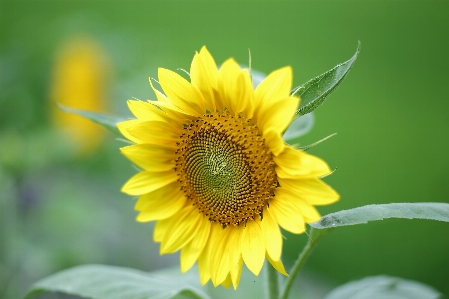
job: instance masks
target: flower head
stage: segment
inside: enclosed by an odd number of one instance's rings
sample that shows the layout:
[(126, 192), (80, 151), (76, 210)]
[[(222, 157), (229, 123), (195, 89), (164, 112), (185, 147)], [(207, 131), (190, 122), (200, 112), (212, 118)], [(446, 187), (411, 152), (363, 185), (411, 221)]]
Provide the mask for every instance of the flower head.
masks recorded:
[(281, 136), (292, 120), (300, 98), (290, 95), (292, 80), (292, 71), (290, 67), (284, 67), (273, 72), (259, 85), (254, 90), (249, 71), (241, 68), (233, 59), (226, 60), (219, 70), (208, 50), (204, 47), (193, 58), (190, 71), (190, 82), (174, 72), (161, 68), (158, 72), (159, 82), (164, 93), (159, 91), (150, 83), (157, 96), (157, 101), (128, 101), (129, 108), (138, 119), (122, 122), (118, 126), (123, 135), (136, 144), (121, 149), (122, 153), (142, 169), (123, 186), (122, 191), (128, 194), (140, 196), (135, 207), (139, 212), (138, 221), (157, 221), (154, 233), (154, 240), (161, 243), (161, 253), (171, 253), (181, 250), (181, 271), (186, 272), (197, 260), (202, 284), (210, 280), (216, 285), (238, 285), (243, 263), (256, 275), (260, 274), (265, 258), (282, 274), (287, 275), (281, 261), (282, 239), (280, 227), (295, 234), (305, 232), (305, 224), (317, 221), (321, 217), (314, 206), (329, 204), (338, 200), (339, 195), (319, 178), (331, 172), (327, 164), (320, 159), (285, 144)]

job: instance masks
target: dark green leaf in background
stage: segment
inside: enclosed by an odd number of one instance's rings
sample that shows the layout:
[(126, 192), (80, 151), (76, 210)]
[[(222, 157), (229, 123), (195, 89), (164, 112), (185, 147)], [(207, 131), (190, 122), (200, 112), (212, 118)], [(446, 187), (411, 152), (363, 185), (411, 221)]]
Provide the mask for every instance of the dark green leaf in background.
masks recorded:
[(337, 88), (346, 76), (353, 65), (360, 51), (361, 42), (359, 41), (356, 53), (347, 61), (334, 67), (330, 70), (293, 89), (292, 93), (301, 97), (301, 101), (299, 109), (296, 111), (296, 115), (299, 116), (310, 113), (323, 103), (327, 97)]

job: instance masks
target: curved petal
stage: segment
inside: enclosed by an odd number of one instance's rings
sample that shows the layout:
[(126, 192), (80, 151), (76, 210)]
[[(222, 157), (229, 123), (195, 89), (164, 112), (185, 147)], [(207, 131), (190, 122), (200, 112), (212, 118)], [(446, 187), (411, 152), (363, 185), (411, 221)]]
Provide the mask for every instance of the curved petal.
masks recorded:
[(281, 186), (292, 191), (299, 198), (312, 205), (327, 205), (338, 201), (340, 197), (338, 193), (332, 188), (321, 180), (319, 179), (289, 179), (277, 178)]
[(149, 120), (170, 121), (170, 118), (161, 110), (157, 108), (157, 107), (146, 102), (135, 100), (128, 100), (127, 103), (129, 109), (130, 109), (134, 116), (141, 120)]
[(219, 72), (218, 90), (223, 104), (223, 108), (226, 108), (232, 114), (237, 114), (245, 110), (246, 106), (253, 101), (253, 90), (248, 71), (243, 71), (237, 63), (232, 59), (228, 59), (222, 65)]
[(153, 82), (151, 77), (149, 77), (149, 81), (150, 85), (154, 92), (156, 96), (158, 102), (165, 103), (170, 103), (170, 100), (164, 94), (154, 87)]
[(174, 154), (175, 150), (175, 146), (169, 149), (155, 145), (147, 144), (135, 144), (127, 147), (120, 148), (120, 151), (130, 160), (137, 165), (145, 170), (153, 172), (162, 172), (171, 170), (176, 166), (174, 161), (176, 157)]
[(160, 144), (164, 144), (166, 143), (175, 145), (175, 143), (179, 140), (179, 136), (182, 134), (182, 127), (176, 127), (171, 123), (163, 121), (142, 121), (132, 126), (127, 129), (128, 133), (141, 143)]
[(255, 104), (257, 108), (256, 117), (257, 119), (261, 114), (265, 114), (267, 109), (267, 105), (271, 105), (281, 99), (288, 98), (291, 89), (292, 81), (292, 70), (290, 66), (287, 66), (274, 71), (267, 76), (255, 89)]
[(303, 200), (296, 194), (289, 189), (282, 187), (280, 187), (275, 190), (276, 197), (281, 200), (288, 200), (290, 204), (295, 206), (295, 210), (299, 212), (303, 217), (306, 223), (312, 223), (318, 221), (321, 217), (319, 213), (315, 207)]
[(184, 273), (189, 270), (198, 259), (206, 244), (210, 233), (211, 226), (211, 222), (206, 218), (202, 217), (198, 226), (198, 230), (193, 238), (186, 246), (182, 248), (180, 258), (181, 269), (182, 273)]
[(177, 218), (179, 211), (172, 216), (172, 217), (157, 221), (154, 229), (153, 238), (154, 242), (161, 242), (172, 220), (172, 218)]
[(209, 237), (205, 247), (201, 253), (198, 259), (198, 266), (200, 277), (200, 281), (202, 285), (207, 283), (211, 277), (210, 262), (210, 256), (211, 252), (214, 248), (215, 245), (218, 241), (218, 237), (223, 228), (217, 223), (211, 223), (211, 225)]
[(203, 115), (206, 111), (203, 99), (201, 95), (192, 84), (176, 73), (167, 69), (159, 68), (158, 73), (158, 77), (162, 88), (165, 93), (170, 100), (171, 103), (190, 114), (195, 115)]
[(229, 288), (232, 281), (230, 274), (228, 272), (228, 274), (225, 280), (221, 283), (225, 288)]
[(297, 234), (305, 232), (305, 223), (301, 213), (297, 207), (285, 199), (283, 201), (279, 196), (275, 196), (274, 200), (270, 201), (269, 209), (271, 214), (276, 222), (282, 227), (289, 232)]
[[(332, 171), (329, 167), (326, 162), (319, 158), (308, 154), (300, 150), (292, 148), (293, 147), (286, 146), (281, 154), (275, 157), (274, 156), (274, 161), (278, 167), (285, 174), (284, 177), (289, 178), (296, 178), (296, 176), (307, 177), (312, 177), (317, 178), (330, 173)], [(276, 171), (278, 174), (278, 169)]]
[(184, 207), (186, 199), (184, 193), (180, 189), (178, 183), (174, 182), (147, 194), (142, 195), (138, 200), (135, 206), (135, 210), (140, 211), (139, 215), (137, 217), (137, 221), (142, 222), (165, 219), (172, 216)]
[(231, 234), (232, 235), (233, 231), (232, 227), (228, 227), (223, 229), (220, 233), (218, 240), (210, 254), (210, 265), (211, 279), (215, 287), (216, 286), (222, 283), (226, 278), (230, 271), (230, 249), (228, 245)]
[(260, 111), (257, 121), (260, 128), (264, 131), (274, 130), (280, 134), (284, 132), (292, 121), (296, 110), (299, 104), (299, 98), (295, 97), (288, 97), (277, 101), (273, 101), (265, 105), (265, 109)]
[(262, 234), (265, 235), (265, 245), (267, 253), (274, 260), (279, 260), (281, 256), (282, 250), (283, 239), (278, 225), (271, 215), (269, 209), (265, 208), (263, 212), (263, 218), (261, 224)]
[(169, 218), (171, 220), (169, 225), (165, 234), (162, 238), (161, 245), (160, 249), (161, 253), (172, 253), (177, 251), (183, 247), (192, 240), (192, 239), (197, 233), (199, 229), (198, 223), (203, 216), (197, 210), (196, 206), (187, 206), (181, 210), (178, 214), (176, 218), (174, 217)]
[(267, 254), (267, 259), (269, 262), (277, 271), (286, 276), (288, 276), (287, 272), (286, 272), (283, 264), (281, 260), (274, 260), (268, 255)]
[(129, 140), (135, 143), (139, 143), (141, 141), (137, 138), (136, 138), (133, 136), (128, 132), (129, 128), (130, 128), (142, 122), (142, 120), (134, 119), (132, 120), (128, 120), (117, 124), (117, 127), (122, 135)]
[(264, 132), (263, 136), (265, 139), (265, 143), (268, 148), (273, 154), (275, 156), (276, 156), (282, 153), (285, 148), (285, 144), (280, 133), (273, 130), (269, 130), (269, 131)]
[(203, 46), (199, 53), (196, 53), (193, 59), (190, 70), (191, 83), (202, 95), (205, 101), (207, 109), (215, 113), (216, 107), (216, 99), (218, 75), (218, 70), (215, 62), (213, 58), (206, 48), (207, 47)]
[(266, 245), (265, 237), (262, 233), (260, 226), (260, 220), (256, 220), (252, 221), (248, 221), (245, 228), (243, 230), (241, 242), (242, 246), (242, 256), (245, 263), (248, 268), (251, 272), (257, 276), (262, 268), (264, 262), (265, 256), (265, 243)]
[(157, 173), (145, 171), (138, 173), (129, 179), (122, 188), (121, 191), (127, 194), (132, 195), (140, 195), (151, 192), (171, 183), (177, 181), (178, 177), (174, 171), (169, 171)]
[(235, 290), (237, 289), (241, 277), (242, 269), (243, 259), (241, 255), (240, 253), (239, 258), (236, 263), (231, 263), (231, 268), (230, 272), (233, 285)]

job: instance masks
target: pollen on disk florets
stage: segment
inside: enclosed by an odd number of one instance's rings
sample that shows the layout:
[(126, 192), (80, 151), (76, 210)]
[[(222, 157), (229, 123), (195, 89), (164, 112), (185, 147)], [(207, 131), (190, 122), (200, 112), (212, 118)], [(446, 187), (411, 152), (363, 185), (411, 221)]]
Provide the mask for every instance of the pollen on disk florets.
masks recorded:
[(181, 188), (187, 196), (210, 221), (219, 223), (223, 226), (238, 225), (261, 216), (264, 207), (274, 195), (274, 190), (277, 186), (277, 179), (273, 159), (256, 125), (241, 116), (235, 116), (225, 113), (206, 114), (197, 118), (187, 125), (178, 143), (177, 157), (175, 170), (178, 175)]

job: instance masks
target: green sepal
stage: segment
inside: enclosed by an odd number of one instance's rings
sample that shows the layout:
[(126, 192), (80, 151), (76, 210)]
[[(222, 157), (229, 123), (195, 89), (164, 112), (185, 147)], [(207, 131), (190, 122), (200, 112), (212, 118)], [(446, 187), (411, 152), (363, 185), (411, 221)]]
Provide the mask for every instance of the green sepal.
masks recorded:
[(123, 118), (106, 114), (77, 109), (73, 108), (67, 107), (59, 103), (55, 103), (63, 112), (75, 114), (83, 117), (103, 126), (105, 128), (117, 135), (122, 136), (117, 127), (117, 124), (126, 120), (127, 119)]
[(299, 109), (295, 113), (296, 117), (312, 112), (323, 103), (328, 96), (337, 88), (346, 76), (353, 65), (360, 51), (361, 43), (359, 40), (357, 49), (354, 55), (347, 61), (336, 66), (330, 70), (320, 75), (297, 87), (292, 90), (292, 95), (297, 95), (301, 97), (301, 101)]
[(296, 148), (303, 150), (304, 151), (306, 151), (311, 148), (319, 144), (336, 135), (338, 134), (336, 133), (334, 133), (330, 135), (321, 139), (322, 140), (319, 140), (309, 145), (304, 146), (300, 146)]

